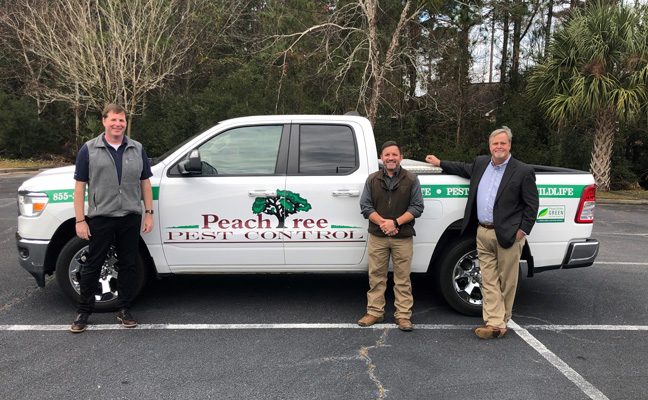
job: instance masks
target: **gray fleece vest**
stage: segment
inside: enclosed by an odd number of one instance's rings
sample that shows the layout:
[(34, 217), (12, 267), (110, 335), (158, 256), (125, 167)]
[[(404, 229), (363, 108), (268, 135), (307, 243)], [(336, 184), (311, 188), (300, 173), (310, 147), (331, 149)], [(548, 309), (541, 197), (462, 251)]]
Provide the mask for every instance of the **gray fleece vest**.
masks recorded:
[(101, 135), (87, 142), (87, 147), (89, 152), (88, 217), (100, 216), (119, 217), (131, 214), (141, 214), (142, 210), (141, 199), (141, 184), (140, 179), (143, 167), (142, 152), (142, 146), (139, 142), (129, 139), (122, 158), (122, 168), (121, 185), (118, 178), (114, 160), (104, 142)]

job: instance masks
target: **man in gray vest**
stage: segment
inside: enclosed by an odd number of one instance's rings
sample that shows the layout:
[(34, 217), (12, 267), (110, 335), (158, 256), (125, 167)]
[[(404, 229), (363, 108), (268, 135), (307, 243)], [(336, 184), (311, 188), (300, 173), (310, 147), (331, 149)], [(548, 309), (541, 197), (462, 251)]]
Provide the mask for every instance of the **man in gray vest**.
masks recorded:
[(357, 322), (361, 326), (370, 326), (384, 319), (385, 296), (390, 256), (393, 264), (394, 294), (396, 311), (394, 315), (396, 323), (402, 331), (412, 331), (411, 319), (413, 300), (410, 275), (413, 252), (414, 220), (422, 214), (424, 207), (420, 183), (416, 175), (400, 167), (403, 156), (397, 142), (387, 141), (381, 147), (381, 159), (384, 167), (368, 177), (360, 202), (361, 212), (369, 221), (368, 255), (369, 259), (369, 290), (367, 294), (367, 314)]
[[(135, 266), (138, 249), (140, 225), (144, 233), (150, 232), (153, 227), (152, 191), (149, 179), (152, 175), (149, 161), (141, 144), (125, 136), (126, 122), (126, 114), (124, 108), (115, 104), (110, 104), (105, 107), (102, 120), (105, 130), (103, 134), (85, 143), (77, 155), (75, 175), (74, 205), (76, 220), (76, 233), (79, 238), (89, 241), (89, 253), (80, 275), (80, 293), (78, 315), (70, 329), (74, 334), (85, 331), (89, 316), (93, 311), (95, 303), (95, 293), (103, 264), (110, 246), (114, 242), (119, 265), (118, 280), (118, 320), (125, 327), (134, 327), (138, 324), (129, 311), (135, 293), (136, 277)], [(86, 216), (84, 208), (86, 185), (88, 189), (88, 210)], [(142, 198), (144, 202), (145, 216), (142, 224)]]

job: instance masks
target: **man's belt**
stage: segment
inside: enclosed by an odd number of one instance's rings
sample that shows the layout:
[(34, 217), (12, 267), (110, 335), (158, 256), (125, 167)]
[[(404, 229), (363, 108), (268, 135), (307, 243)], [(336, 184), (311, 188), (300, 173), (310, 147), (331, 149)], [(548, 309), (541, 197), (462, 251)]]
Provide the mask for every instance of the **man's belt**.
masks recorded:
[(483, 227), (487, 229), (494, 229), (494, 224), (490, 223), (485, 223), (479, 222), (479, 226)]

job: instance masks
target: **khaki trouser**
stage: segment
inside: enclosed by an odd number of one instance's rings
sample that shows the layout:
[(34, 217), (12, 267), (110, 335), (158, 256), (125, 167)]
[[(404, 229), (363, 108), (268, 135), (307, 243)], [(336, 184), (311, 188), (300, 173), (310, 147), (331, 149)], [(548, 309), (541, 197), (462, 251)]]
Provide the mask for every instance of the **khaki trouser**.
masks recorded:
[(369, 284), (370, 288), (367, 294), (367, 313), (374, 316), (379, 317), (384, 316), (385, 300), (385, 293), (388, 276), (389, 260), (391, 255), (393, 267), (395, 306), (395, 318), (403, 318), (410, 319), (413, 300), (410, 276), (413, 247), (413, 238), (382, 237), (370, 234), (368, 242), (369, 266)]
[(519, 261), (526, 238), (515, 242), (509, 249), (502, 248), (497, 241), (495, 230), (479, 226), (477, 233), (477, 248), (482, 280), (483, 308), (483, 319), (485, 324), (504, 329), (512, 316), (512, 310), (517, 287), (519, 271)]

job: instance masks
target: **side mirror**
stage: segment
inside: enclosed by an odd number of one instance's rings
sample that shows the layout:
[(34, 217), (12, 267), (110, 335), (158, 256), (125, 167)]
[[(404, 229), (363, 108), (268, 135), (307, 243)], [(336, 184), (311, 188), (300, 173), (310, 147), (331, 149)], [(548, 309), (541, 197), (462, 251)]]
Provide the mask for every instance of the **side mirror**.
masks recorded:
[(200, 153), (198, 149), (193, 149), (189, 154), (186, 160), (181, 161), (178, 165), (178, 170), (182, 175), (201, 174), (202, 172), (202, 165), (201, 160)]

